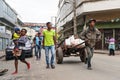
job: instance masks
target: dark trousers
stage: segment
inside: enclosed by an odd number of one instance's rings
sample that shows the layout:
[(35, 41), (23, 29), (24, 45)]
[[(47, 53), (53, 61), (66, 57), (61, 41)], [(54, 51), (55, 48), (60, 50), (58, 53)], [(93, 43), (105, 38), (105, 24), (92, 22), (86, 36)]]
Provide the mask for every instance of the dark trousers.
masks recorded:
[(112, 49), (110, 49), (109, 55), (115, 55), (115, 51)]

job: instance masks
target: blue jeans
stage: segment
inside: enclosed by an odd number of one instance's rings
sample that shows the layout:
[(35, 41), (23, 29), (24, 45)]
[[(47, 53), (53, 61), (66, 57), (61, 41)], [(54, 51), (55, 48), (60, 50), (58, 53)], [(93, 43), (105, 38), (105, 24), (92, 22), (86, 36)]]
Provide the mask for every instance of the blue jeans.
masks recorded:
[(86, 46), (87, 54), (87, 61), (88, 67), (91, 67), (91, 60), (93, 56), (94, 50), (94, 48), (89, 48), (91, 47)]
[[(46, 46), (44, 47), (45, 49), (46, 60), (46, 64), (49, 65), (49, 64), (54, 65), (55, 53), (55, 46)], [(49, 61), (49, 49), (51, 52), (51, 61)]]
[(41, 46), (36, 45), (35, 48), (35, 55), (37, 59), (40, 59), (41, 57)]

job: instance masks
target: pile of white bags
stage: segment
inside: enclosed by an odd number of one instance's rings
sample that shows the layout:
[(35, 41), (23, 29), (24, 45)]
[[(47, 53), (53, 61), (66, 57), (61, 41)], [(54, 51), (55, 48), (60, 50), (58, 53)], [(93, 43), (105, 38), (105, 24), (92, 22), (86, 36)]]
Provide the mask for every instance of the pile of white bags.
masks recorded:
[(75, 39), (73, 34), (72, 36), (65, 40), (65, 44), (68, 46), (74, 45), (78, 45), (78, 44), (82, 43), (84, 44), (80, 44), (83, 46), (85, 46), (85, 45), (83, 42), (85, 41), (79, 38)]

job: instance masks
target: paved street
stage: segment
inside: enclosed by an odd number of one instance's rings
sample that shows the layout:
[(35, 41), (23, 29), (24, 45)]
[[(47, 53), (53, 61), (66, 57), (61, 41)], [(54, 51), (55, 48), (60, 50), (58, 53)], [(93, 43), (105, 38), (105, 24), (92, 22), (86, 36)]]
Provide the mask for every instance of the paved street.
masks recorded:
[(59, 65), (56, 65), (56, 69), (52, 70), (53, 69), (46, 69), (45, 67), (44, 52), (43, 53), (42, 60), (40, 61), (36, 61), (35, 58), (26, 59), (31, 63), (31, 70), (28, 71), (26, 68), (26, 65), (25, 65), (21, 63), (19, 65), (19, 72), (18, 74), (13, 76), (13, 75), (10, 74), (14, 71), (14, 68), (13, 61), (7, 61), (7, 62), (3, 60), (0, 61), (0, 68), (8, 68), (9, 70), (9, 72), (5, 75), (0, 77), (0, 80), (119, 80), (120, 78), (120, 55), (115, 56), (110, 56), (103, 54), (95, 54), (93, 60), (93, 70), (90, 71), (86, 69), (86, 65), (85, 64), (80, 62), (79, 59), (79, 57), (74, 57), (64, 58), (64, 63)]

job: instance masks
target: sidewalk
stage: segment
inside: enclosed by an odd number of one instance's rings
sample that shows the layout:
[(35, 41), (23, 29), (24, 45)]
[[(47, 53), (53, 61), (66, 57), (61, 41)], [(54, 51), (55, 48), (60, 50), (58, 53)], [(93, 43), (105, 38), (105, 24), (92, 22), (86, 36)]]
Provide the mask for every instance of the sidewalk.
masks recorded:
[[(107, 50), (95, 50), (94, 53), (103, 54), (109, 54), (109, 51)], [(117, 55), (120, 55), (120, 51), (115, 51), (116, 56)]]
[(3, 50), (1, 51), (0, 52), (0, 59), (4, 57), (5, 57), (5, 51)]

